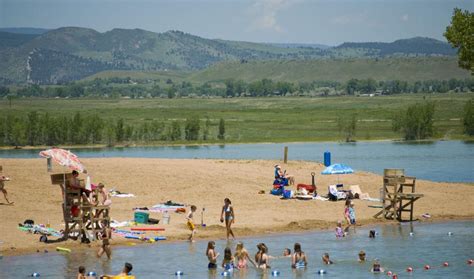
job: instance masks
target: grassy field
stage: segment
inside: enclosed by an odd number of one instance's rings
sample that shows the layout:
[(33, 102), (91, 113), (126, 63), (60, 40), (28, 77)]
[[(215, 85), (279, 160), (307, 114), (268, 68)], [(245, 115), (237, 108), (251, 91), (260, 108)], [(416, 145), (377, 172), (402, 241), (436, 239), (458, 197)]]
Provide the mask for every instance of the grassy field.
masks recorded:
[[(212, 121), (211, 133), (212, 142), (218, 142), (216, 138), (219, 119), (224, 118), (226, 122), (226, 142), (280, 142), (303, 141), (324, 141), (341, 140), (337, 125), (337, 118), (357, 114), (356, 140), (399, 139), (401, 135), (391, 130), (391, 118), (394, 113), (405, 109), (408, 105), (424, 101), (425, 95), (420, 94), (373, 97), (288, 98), (190, 99), (140, 99), (136, 100), (126, 99), (113, 100), (83, 99), (22, 99), (14, 100), (11, 109), (7, 100), (0, 100), (0, 110), (3, 114), (25, 115), (28, 111), (49, 112), (54, 115), (69, 115), (79, 111), (85, 114), (96, 114), (107, 120), (114, 120), (120, 117), (130, 124), (156, 120), (168, 123), (174, 120), (183, 121), (187, 118), (197, 117), (204, 119), (207, 115)], [(435, 122), (436, 138), (463, 139), (461, 119), (464, 105), (474, 94), (438, 94), (426, 95), (426, 99), (436, 102)]]
[(421, 80), (448, 80), (452, 78), (462, 79), (471, 77), (468, 71), (458, 68), (457, 57), (422, 57), (418, 58), (399, 58), (369, 59), (365, 58), (355, 59), (286, 60), (252, 61), (246, 63), (234, 62), (222, 62), (200, 71), (192, 72), (167, 71), (155, 72), (121, 71), (102, 71), (83, 80), (89, 81), (98, 78), (105, 78), (118, 77), (123, 78), (130, 77), (136, 80), (159, 80), (162, 84), (169, 78), (176, 82), (187, 81), (197, 84), (201, 84), (205, 82), (221, 82), (227, 79), (239, 79), (250, 82), (267, 78), (277, 81), (297, 82), (302, 81), (334, 81), (345, 82), (352, 78), (363, 79), (372, 78), (377, 81), (388, 80), (399, 80), (411, 82)]

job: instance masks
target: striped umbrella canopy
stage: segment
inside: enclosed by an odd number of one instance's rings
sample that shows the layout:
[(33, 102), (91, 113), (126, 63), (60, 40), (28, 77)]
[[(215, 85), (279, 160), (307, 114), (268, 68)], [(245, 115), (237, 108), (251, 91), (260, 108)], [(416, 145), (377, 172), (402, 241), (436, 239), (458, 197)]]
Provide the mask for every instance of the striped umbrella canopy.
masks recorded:
[(53, 149), (48, 149), (40, 152), (39, 155), (42, 157), (46, 158), (50, 158), (52, 159), (59, 164), (59, 165), (64, 166), (82, 173), (86, 173), (87, 171), (76, 155), (68, 150), (57, 148), (51, 148)]

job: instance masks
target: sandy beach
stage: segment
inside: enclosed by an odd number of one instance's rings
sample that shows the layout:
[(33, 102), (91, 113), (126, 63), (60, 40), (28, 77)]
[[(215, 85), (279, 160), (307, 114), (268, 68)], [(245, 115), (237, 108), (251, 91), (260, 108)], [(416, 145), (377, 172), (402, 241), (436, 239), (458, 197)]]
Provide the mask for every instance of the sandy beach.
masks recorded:
[[(106, 158), (102, 159), (83, 159), (83, 164), (87, 167), (93, 183), (103, 182), (107, 188), (114, 188), (120, 191), (135, 194), (135, 198), (112, 198), (111, 217), (118, 221), (133, 220), (133, 207), (149, 207), (168, 200), (189, 205), (193, 204), (198, 207), (194, 222), (200, 223), (201, 209), (205, 207), (204, 222), (206, 226), (198, 229), (196, 239), (225, 239), (225, 227), (219, 220), (224, 197), (230, 198), (235, 209), (236, 221), (233, 227), (237, 237), (272, 233), (295, 232), (318, 229), (331, 229), (335, 227), (337, 220), (343, 220), (344, 203), (315, 200), (306, 201), (296, 200), (281, 200), (275, 196), (268, 194), (273, 180), (273, 167), (278, 161), (249, 160), (147, 159), (139, 158)], [(15, 205), (8, 205), (0, 194), (0, 231), (1, 251), (3, 255), (10, 255), (34, 253), (38, 250), (54, 250), (57, 245), (73, 249), (95, 249), (98, 243), (80, 245), (78, 241), (69, 240), (58, 244), (45, 244), (39, 242), (39, 235), (29, 234), (18, 229), (18, 224), (27, 219), (32, 219), (37, 224), (45, 224), (49, 221), (52, 227), (59, 230), (63, 228), (61, 202), (61, 192), (59, 186), (51, 184), (50, 175), (46, 170), (46, 159), (1, 159), (0, 163), (3, 167), (3, 174), (12, 178), (6, 185), (10, 199)], [(426, 196), (415, 203), (415, 217), (424, 222), (453, 219), (474, 219), (474, 185), (459, 183), (442, 183), (420, 180), (416, 181), (416, 191)], [(316, 172), (316, 183), (320, 194), (327, 195), (327, 185), (337, 182), (337, 176), (327, 176), (319, 175), (324, 166), (313, 162), (293, 161), (281, 166), (296, 177), (296, 183), (311, 183), (311, 172)], [(366, 172), (357, 172), (354, 174), (342, 175), (338, 178), (346, 185), (351, 184), (359, 185), (363, 192), (369, 193), (371, 197), (378, 198), (382, 180), (382, 176)], [(166, 229), (161, 235), (166, 236), (169, 241), (186, 239), (189, 235), (184, 214), (172, 213), (170, 224), (160, 226)], [(355, 206), (358, 224), (363, 225), (394, 222), (371, 217), (381, 209), (368, 207), (376, 203), (355, 199)], [(134, 242), (116, 235), (112, 241), (114, 245), (126, 245)], [(162, 219), (161, 213), (150, 213), (151, 218)], [(63, 169), (55, 164), (53, 173), (60, 173)], [(432, 217), (428, 219), (420, 217), (425, 213), (429, 213)], [(266, 194), (257, 194), (261, 190), (265, 190)]]

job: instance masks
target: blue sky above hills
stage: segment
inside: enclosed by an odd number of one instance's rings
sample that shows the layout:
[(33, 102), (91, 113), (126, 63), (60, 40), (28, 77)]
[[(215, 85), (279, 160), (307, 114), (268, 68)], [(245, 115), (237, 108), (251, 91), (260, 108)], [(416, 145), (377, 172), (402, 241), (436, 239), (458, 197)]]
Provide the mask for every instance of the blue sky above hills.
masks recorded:
[(139, 28), (156, 32), (162, 32), (170, 30), (179, 30), (206, 38), (261, 42), (292, 43), (317, 43), (336, 45), (346, 41), (392, 41), (398, 39), (418, 36), (431, 37), (445, 41), (442, 34), (449, 23), (454, 6), (474, 11), (474, 1), (428, 0), (261, 0), (74, 0), (0, 0), (0, 27), (27, 27), (56, 28), (66, 26), (88, 27), (102, 32), (117, 28)]

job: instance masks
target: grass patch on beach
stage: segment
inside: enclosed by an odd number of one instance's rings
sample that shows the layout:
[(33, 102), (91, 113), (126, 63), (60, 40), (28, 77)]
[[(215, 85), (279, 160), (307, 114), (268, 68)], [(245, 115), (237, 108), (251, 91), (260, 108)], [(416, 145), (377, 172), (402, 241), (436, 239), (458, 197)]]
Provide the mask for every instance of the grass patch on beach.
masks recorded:
[(284, 98), (187, 99), (66, 99), (14, 99), (10, 108), (8, 100), (0, 100), (0, 111), (6, 115), (25, 116), (29, 111), (48, 112), (52, 115), (71, 115), (79, 111), (84, 114), (97, 114), (107, 121), (114, 121), (121, 117), (129, 124), (136, 124), (146, 121), (158, 120), (168, 125), (171, 121), (178, 120), (184, 126), (185, 119), (198, 117), (204, 120), (207, 115), (211, 121), (211, 134), (209, 142), (220, 142), (216, 139), (219, 119), (225, 119), (226, 129), (226, 142), (280, 142), (303, 141), (325, 141), (342, 140), (338, 127), (337, 117), (348, 117), (357, 114), (356, 140), (399, 139), (401, 135), (393, 132), (391, 118), (396, 112), (406, 109), (409, 105), (427, 100), (434, 101), (436, 105), (435, 120), (435, 138), (458, 139), (468, 139), (462, 133), (461, 119), (464, 105), (474, 94), (449, 94), (418, 94), (372, 97)]

